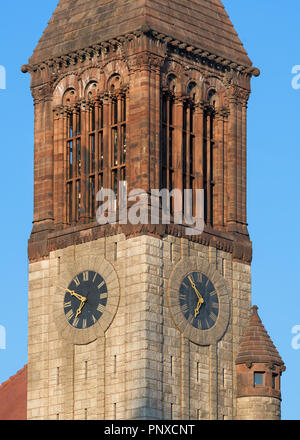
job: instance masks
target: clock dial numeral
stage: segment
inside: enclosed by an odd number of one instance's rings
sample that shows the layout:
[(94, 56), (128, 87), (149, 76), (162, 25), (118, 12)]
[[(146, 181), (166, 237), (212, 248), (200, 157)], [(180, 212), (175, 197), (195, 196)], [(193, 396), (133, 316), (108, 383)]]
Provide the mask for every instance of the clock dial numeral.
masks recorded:
[(66, 302), (64, 304), (64, 308), (70, 308), (72, 305), (71, 301)]
[(73, 281), (74, 281), (77, 287), (80, 285), (80, 281), (78, 277), (79, 276), (76, 276)]
[(92, 282), (94, 283), (96, 279), (98, 274), (96, 273), (95, 272)]
[(85, 282), (89, 280), (89, 273), (90, 272), (87, 271), (83, 272), (83, 281), (85, 281)]
[(83, 319), (82, 323), (82, 327), (83, 329), (87, 328), (87, 319)]
[(105, 293), (101, 293), (100, 296), (100, 300), (102, 300), (108, 298), (108, 294), (106, 291)]
[(73, 318), (74, 314), (73, 310), (72, 309), (70, 310), (66, 313), (66, 317), (69, 322), (72, 318)]
[(215, 322), (217, 318), (217, 317), (213, 311), (212, 310), (209, 314), (209, 317)]
[(202, 273), (198, 272), (196, 275), (196, 280), (198, 283), (202, 283)]
[(72, 325), (75, 327), (77, 327), (79, 323), (79, 319), (77, 316), (73, 321)]
[(189, 305), (185, 304), (182, 306), (182, 310), (185, 315), (188, 311), (188, 306)]
[(102, 288), (104, 286), (105, 282), (103, 280), (98, 286), (98, 288), (97, 286), (98, 290)]
[(105, 308), (102, 304), (99, 304), (97, 308), (97, 312), (98, 311), (102, 313), (104, 312)]

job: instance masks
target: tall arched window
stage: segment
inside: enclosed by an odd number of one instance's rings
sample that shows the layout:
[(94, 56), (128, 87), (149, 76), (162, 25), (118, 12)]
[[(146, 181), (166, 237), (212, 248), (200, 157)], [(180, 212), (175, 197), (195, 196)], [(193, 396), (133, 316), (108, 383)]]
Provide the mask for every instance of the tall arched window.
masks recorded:
[(110, 121), (111, 129), (110, 127), (111, 135), (111, 186), (117, 197), (119, 190), (118, 185), (120, 181), (126, 181), (126, 161), (127, 145), (126, 122), (127, 118), (126, 95), (123, 93), (119, 92), (112, 97), (111, 106), (111, 117)]
[(90, 219), (94, 220), (96, 216), (96, 194), (103, 188), (104, 170), (104, 155), (103, 126), (103, 104), (100, 98), (96, 98), (91, 104), (89, 110), (89, 120), (88, 143), (88, 171), (87, 175), (88, 181), (88, 214)]
[(71, 224), (80, 220), (82, 211), (82, 140), (81, 136), (82, 132), (81, 121), (81, 113), (80, 108), (75, 106), (67, 112), (66, 125), (66, 168), (65, 172), (66, 178), (66, 209), (67, 223)]
[(216, 93), (214, 90), (210, 90), (208, 94), (208, 98), (205, 107), (204, 111), (203, 126), (203, 180), (205, 195), (205, 202), (204, 209), (205, 223), (209, 225), (213, 226), (213, 214), (214, 169), (214, 136), (215, 102), (215, 97)]
[[(195, 127), (195, 120), (194, 122), (195, 114), (195, 91), (196, 84), (193, 82), (189, 84), (188, 89), (189, 98), (184, 102), (183, 107), (182, 135), (182, 186), (183, 190), (188, 189), (195, 190), (195, 165), (194, 161), (195, 157), (195, 135), (194, 131)], [(195, 199), (193, 190), (193, 211)], [(183, 202), (185, 202), (184, 197)]]
[(168, 89), (164, 91), (162, 98), (162, 118), (161, 163), (161, 188), (167, 189), (171, 192), (174, 188), (174, 172), (175, 174), (174, 154), (174, 104), (176, 85), (175, 83), (176, 79), (174, 75), (170, 75), (168, 78)]
[(95, 221), (97, 208), (96, 202), (97, 194), (104, 187), (113, 189), (118, 197), (118, 182), (126, 180), (127, 126), (126, 127), (127, 118), (126, 91), (120, 87), (120, 77), (115, 75), (109, 85), (107, 90), (100, 93), (96, 82), (91, 82), (88, 86), (84, 102), (75, 100), (75, 91), (67, 91), (64, 100), (64, 149), (65, 165), (64, 169), (65, 191), (65, 222), (70, 225), (79, 222)]

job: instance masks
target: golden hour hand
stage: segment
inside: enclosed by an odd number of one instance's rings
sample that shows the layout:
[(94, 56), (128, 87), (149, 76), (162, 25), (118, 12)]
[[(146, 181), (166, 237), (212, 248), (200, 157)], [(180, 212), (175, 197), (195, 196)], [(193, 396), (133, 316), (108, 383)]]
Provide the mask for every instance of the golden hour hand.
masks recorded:
[(197, 306), (195, 310), (194, 317), (196, 318), (198, 316), (201, 307), (204, 302), (204, 300), (202, 296), (199, 292), (191, 276), (188, 276), (189, 282), (190, 280), (191, 285), (195, 292), (198, 298), (198, 302)]
[(85, 303), (87, 300), (87, 298), (82, 296), (83, 295), (80, 295), (75, 292), (68, 289), (64, 289), (72, 295), (70, 296), (74, 296), (79, 300)]

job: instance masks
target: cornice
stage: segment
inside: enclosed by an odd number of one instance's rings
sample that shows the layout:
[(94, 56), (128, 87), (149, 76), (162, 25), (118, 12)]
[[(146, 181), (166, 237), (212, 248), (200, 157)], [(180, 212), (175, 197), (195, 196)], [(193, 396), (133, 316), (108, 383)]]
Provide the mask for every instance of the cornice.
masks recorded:
[(124, 48), (133, 40), (138, 39), (144, 35), (151, 39), (156, 43), (160, 43), (165, 48), (166, 56), (170, 54), (177, 54), (211, 68), (217, 71), (228, 72), (232, 72), (249, 78), (260, 75), (259, 69), (254, 67), (240, 64), (236, 62), (194, 46), (151, 29), (147, 26), (144, 26), (137, 30), (118, 37), (111, 40), (109, 40), (78, 50), (69, 53), (37, 64), (26, 64), (22, 66), (21, 71), (25, 73), (29, 72), (31, 74), (46, 68), (56, 71), (69, 66), (75, 66), (86, 61), (115, 52), (120, 48)]

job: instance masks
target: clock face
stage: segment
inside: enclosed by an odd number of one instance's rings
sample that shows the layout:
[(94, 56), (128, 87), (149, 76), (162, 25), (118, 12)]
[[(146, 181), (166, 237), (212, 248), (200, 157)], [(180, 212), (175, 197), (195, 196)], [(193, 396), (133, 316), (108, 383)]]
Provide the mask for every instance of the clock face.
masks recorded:
[(108, 294), (106, 283), (100, 274), (94, 271), (88, 270), (77, 274), (66, 289), (64, 301), (64, 310), (65, 316), (71, 326), (78, 329), (85, 329), (90, 327), (96, 323), (100, 319), (104, 312), (107, 304)]
[(207, 330), (213, 327), (217, 320), (219, 313), (219, 298), (214, 286), (207, 276), (200, 272), (191, 272), (182, 280), (179, 291), (180, 308), (187, 321), (195, 328), (201, 330)]

